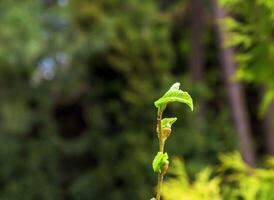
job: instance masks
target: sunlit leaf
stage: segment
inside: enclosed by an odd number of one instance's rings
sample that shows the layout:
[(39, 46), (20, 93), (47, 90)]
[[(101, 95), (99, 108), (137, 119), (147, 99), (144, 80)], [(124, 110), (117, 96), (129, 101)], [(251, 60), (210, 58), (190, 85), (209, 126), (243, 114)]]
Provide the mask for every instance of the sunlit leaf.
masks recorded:
[(193, 102), (191, 97), (188, 93), (183, 91), (179, 89), (180, 85), (180, 83), (176, 83), (171, 86), (171, 87), (164, 95), (164, 96), (159, 99), (154, 103), (157, 108), (163, 110), (165, 110), (164, 109), (168, 103), (177, 102), (184, 103), (188, 105), (191, 109), (192, 111), (193, 109)]

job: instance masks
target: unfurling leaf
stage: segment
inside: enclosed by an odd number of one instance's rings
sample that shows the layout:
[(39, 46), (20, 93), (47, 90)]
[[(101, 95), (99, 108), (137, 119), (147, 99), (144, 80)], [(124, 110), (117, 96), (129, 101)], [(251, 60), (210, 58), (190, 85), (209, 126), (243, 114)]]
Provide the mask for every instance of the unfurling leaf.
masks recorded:
[(161, 173), (163, 168), (167, 165), (169, 164), (168, 158), (169, 158), (167, 153), (159, 152), (158, 152), (154, 159), (152, 164), (154, 172)]
[[(176, 116), (175, 118), (165, 118), (161, 120), (161, 125), (162, 129), (166, 128), (171, 129), (172, 124), (177, 120)], [(157, 128), (157, 133), (159, 133), (158, 126)]]
[(183, 91), (179, 89), (180, 83), (176, 83), (171, 86), (171, 87), (163, 96), (154, 103), (157, 108), (163, 111), (168, 103), (174, 102), (178, 102), (187, 104), (191, 109), (192, 111), (193, 109), (193, 104), (191, 96), (186, 92)]
[(161, 120), (161, 124), (162, 128), (171, 128), (172, 124), (177, 120), (176, 116), (175, 118), (165, 118)]

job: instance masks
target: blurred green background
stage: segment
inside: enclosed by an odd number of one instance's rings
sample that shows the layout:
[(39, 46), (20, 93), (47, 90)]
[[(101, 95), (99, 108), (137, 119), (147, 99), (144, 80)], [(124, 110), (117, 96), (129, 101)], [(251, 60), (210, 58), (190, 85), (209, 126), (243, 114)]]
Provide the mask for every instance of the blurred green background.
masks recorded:
[(274, 155), (274, 108), (272, 101), (274, 94), (274, 1), (265, 0), (244, 1), (234, 0), (92, 0), (0, 0), (0, 200), (89, 200), (93, 199), (108, 200), (149, 200), (153, 195), (153, 188), (156, 182), (156, 176), (152, 171), (151, 162), (157, 150), (156, 123), (156, 109), (153, 104), (174, 82), (181, 82), (183, 90), (188, 91), (193, 98), (195, 108), (193, 114), (186, 107), (175, 105), (167, 108), (167, 112), (179, 118), (174, 127), (174, 133), (168, 142), (166, 147), (169, 154), (184, 157), (186, 170), (191, 179), (198, 172), (209, 165), (219, 164), (217, 157), (220, 153), (239, 150), (247, 164), (260, 167), (265, 155)]

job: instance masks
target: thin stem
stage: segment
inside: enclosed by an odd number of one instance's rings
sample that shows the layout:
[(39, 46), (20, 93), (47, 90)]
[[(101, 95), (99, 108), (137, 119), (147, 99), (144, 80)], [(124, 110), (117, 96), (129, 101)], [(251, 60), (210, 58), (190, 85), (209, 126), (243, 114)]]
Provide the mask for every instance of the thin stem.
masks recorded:
[(158, 135), (159, 141), (159, 151), (162, 152), (164, 151), (164, 140), (162, 138), (162, 133), (161, 135), (162, 131), (161, 121), (162, 119), (162, 111), (158, 111), (157, 118)]
[(158, 174), (158, 180), (157, 189), (156, 200), (160, 200), (161, 196), (162, 187), (163, 181), (163, 177), (165, 176), (161, 173), (162, 174)]
[[(163, 138), (162, 137), (162, 128), (161, 124), (162, 116), (163, 111), (158, 110), (157, 119), (158, 134), (159, 140), (159, 152), (164, 152), (164, 148), (165, 142)], [(159, 173), (158, 176), (157, 186), (156, 195), (156, 200), (160, 200), (161, 198), (162, 187), (164, 174), (163, 173)]]

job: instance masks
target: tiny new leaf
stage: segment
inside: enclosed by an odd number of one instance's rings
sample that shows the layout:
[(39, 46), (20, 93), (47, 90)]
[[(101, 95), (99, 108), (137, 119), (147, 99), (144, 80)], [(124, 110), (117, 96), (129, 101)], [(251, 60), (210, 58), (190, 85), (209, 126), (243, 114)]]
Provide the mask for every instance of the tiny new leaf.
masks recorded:
[(161, 120), (161, 124), (162, 128), (171, 128), (172, 124), (177, 120), (176, 116), (175, 118), (165, 118)]
[(163, 111), (168, 103), (174, 102), (178, 102), (187, 104), (191, 109), (193, 112), (193, 102), (191, 97), (188, 93), (183, 91), (179, 89), (180, 85), (180, 83), (176, 82), (178, 83), (173, 84), (169, 90), (159, 99), (154, 103), (156, 107), (162, 111)]
[(153, 161), (152, 165), (154, 172), (160, 173), (162, 172), (162, 168), (167, 164), (169, 164), (168, 158), (169, 158), (167, 153), (159, 152), (158, 152)]

